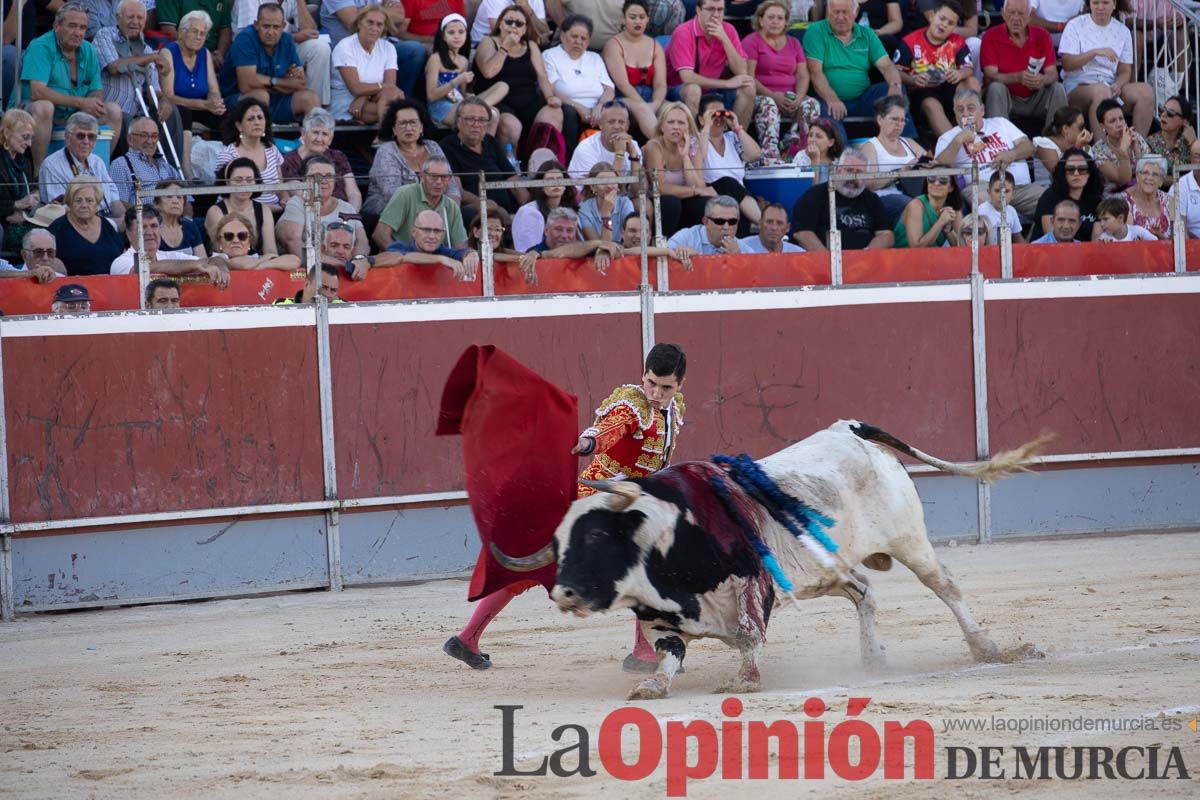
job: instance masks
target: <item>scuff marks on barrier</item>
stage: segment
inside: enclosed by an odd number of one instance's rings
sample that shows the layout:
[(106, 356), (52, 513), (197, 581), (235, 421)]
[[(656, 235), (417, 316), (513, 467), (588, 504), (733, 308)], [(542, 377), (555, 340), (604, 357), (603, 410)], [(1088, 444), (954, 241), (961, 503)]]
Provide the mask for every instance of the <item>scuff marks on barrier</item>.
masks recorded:
[(216, 533), (205, 539), (197, 541), (196, 544), (202, 546), (210, 544), (218, 539), (238, 524), (242, 520), (236, 519), (218, 529)]

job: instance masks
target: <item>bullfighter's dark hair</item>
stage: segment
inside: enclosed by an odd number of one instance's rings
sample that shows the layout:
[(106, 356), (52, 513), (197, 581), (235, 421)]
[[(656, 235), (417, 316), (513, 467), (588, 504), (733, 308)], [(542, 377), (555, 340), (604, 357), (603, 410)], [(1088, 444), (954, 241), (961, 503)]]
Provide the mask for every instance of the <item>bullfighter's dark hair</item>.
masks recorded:
[(680, 383), (684, 379), (687, 365), (686, 356), (681, 348), (675, 344), (660, 343), (653, 346), (647, 355), (645, 362), (645, 371), (650, 372), (657, 376), (664, 377), (673, 375)]

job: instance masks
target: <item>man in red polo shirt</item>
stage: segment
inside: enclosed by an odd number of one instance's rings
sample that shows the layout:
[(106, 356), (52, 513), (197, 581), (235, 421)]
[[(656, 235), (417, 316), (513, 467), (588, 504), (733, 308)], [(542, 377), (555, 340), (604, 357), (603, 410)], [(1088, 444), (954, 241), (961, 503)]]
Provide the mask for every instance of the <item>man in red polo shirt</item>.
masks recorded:
[(1043, 28), (1030, 25), (1031, 11), (1030, 0), (1010, 0), (1004, 4), (1002, 15), (1005, 25), (991, 27), (982, 38), (980, 60), (986, 83), (986, 117), (1038, 119), (1048, 125), (1057, 110), (1067, 104), (1067, 96), (1057, 72), (1054, 46), (1049, 33)]

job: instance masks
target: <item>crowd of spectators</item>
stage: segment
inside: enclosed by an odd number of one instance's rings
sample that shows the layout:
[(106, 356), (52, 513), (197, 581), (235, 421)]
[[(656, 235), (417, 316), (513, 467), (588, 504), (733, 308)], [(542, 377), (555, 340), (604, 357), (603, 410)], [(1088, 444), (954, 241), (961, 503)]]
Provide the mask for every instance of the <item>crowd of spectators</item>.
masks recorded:
[[(1138, 63), (1145, 16), (1124, 0), (1007, 0), (984, 31), (975, 0), (816, 0), (696, 0), (323, 0), (312, 9), (300, 0), (68, 0), (46, 6), (35, 0), (26, 12), (20, 74), (4, 74), (7, 110), (0, 121), (0, 217), (4, 273), (48, 282), (65, 276), (123, 274), (136, 270), (138, 238), (155, 274), (194, 275), (225, 287), (231, 270), (302, 268), (306, 223), (320, 223), (321, 261), (357, 281), (374, 269), (405, 263), (445, 268), (464, 280), (477, 275), (482, 236), (480, 175), (486, 175), (487, 231), (494, 259), (518, 264), (531, 282), (542, 258), (589, 258), (600, 271), (645, 240), (655, 254), (690, 264), (694, 255), (821, 251), (835, 225), (846, 249), (935, 247), (997, 242), (1007, 227), (1015, 244), (1169, 239), (1177, 204), (1189, 236), (1200, 234), (1200, 187), (1191, 173), (1174, 182), (1174, 167), (1200, 158), (1193, 107), (1186, 97), (1156, 98), (1148, 74), (1161, 64)], [(228, 192), (215, 198), (188, 195), (197, 175), (192, 155), (203, 135), (220, 137), (211, 167)], [(756, 195), (748, 176), (762, 168), (808, 189), (784, 205)], [(239, 186), (306, 180), (319, 187), (314, 220), (301, 194)], [(135, 235), (134, 184), (180, 191), (143, 207), (141, 237)], [(954, 166), (964, 174), (895, 179), (884, 172)], [(563, 181), (530, 191), (503, 183), (516, 176)], [(566, 181), (629, 176), (635, 184), (571, 186)], [(75, 311), (88, 303), (86, 287), (81, 298), (64, 291), (61, 308)], [(365, 143), (333, 145), (338, 130), (357, 131)], [(5, 45), (13, 41), (12, 2), (5, 2)], [(280, 139), (280, 125), (291, 125), (299, 141)], [(1163, 26), (1174, 47), (1184, 40)]]

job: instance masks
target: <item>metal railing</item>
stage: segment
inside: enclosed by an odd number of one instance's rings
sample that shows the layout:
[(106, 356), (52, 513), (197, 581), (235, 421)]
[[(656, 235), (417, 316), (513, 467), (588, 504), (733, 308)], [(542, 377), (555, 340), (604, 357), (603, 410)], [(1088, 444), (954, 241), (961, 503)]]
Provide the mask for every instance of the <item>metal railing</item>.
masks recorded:
[(315, 176), (307, 181), (293, 181), (278, 183), (237, 184), (161, 189), (145, 189), (135, 175), (133, 182), (135, 211), (135, 229), (131, 234), (137, 238), (137, 272), (139, 279), (139, 308), (146, 309), (145, 291), (150, 279), (150, 261), (145, 249), (143, 234), (143, 211), (146, 199), (171, 196), (224, 195), (267, 191), (274, 192), (298, 192), (304, 197), (305, 205), (303, 236), (308, 273), (307, 280), (319, 289), (321, 261), (320, 257), (322, 228), (319, 223), (320, 181)]
[(1155, 107), (1160, 108), (1165, 101), (1175, 94), (1194, 99), (1200, 87), (1200, 19), (1200, 3), (1186, 0), (1158, 0), (1150, 5), (1170, 11), (1170, 15), (1145, 19), (1136, 18), (1132, 20), (1135, 49), (1135, 73), (1132, 80), (1146, 82), (1153, 88), (1155, 95)]

